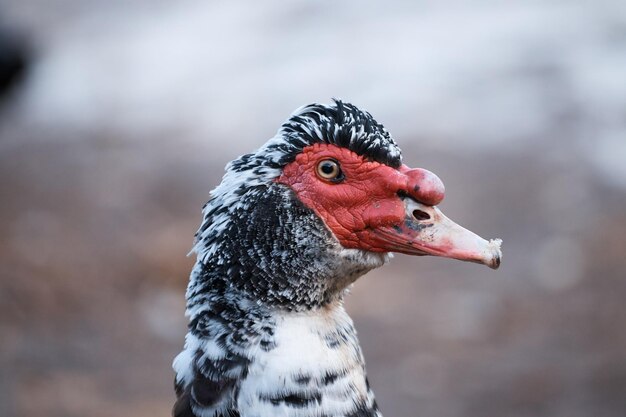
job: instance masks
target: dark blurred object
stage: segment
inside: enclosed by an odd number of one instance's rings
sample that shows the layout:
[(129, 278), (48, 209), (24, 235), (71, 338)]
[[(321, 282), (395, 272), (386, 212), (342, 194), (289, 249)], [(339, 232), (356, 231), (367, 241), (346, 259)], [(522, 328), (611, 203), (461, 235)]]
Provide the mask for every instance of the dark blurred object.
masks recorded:
[(22, 80), (25, 75), (29, 60), (27, 48), (24, 41), (13, 35), (7, 31), (0, 28), (0, 98), (2, 98), (8, 93)]

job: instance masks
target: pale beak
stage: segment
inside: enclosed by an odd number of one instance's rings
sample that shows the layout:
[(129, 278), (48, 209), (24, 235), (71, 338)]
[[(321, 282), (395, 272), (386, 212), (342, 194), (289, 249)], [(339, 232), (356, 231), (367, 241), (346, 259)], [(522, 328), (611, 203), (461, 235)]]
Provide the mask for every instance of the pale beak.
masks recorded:
[(379, 227), (372, 230), (384, 243), (385, 248), (391, 251), (414, 255), (429, 255), (445, 257), (483, 264), (495, 270), (499, 267), (502, 256), (500, 239), (486, 240), (457, 224), (448, 218), (435, 206), (431, 206), (420, 203), (409, 197), (404, 197), (403, 201), (406, 209), (406, 216), (403, 224)]

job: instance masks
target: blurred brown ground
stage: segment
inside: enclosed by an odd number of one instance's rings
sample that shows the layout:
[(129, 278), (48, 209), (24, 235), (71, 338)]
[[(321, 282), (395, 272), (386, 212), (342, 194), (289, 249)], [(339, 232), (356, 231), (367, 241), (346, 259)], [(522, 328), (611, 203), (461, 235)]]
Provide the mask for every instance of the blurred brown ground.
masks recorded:
[[(477, 143), (478, 150), (433, 145), (440, 137), (396, 135), (408, 165), (430, 168), (444, 180), (447, 196), (441, 208), (450, 217), (483, 236), (503, 238), (504, 259), (499, 271), (442, 259), (396, 256), (390, 265), (359, 280), (346, 303), (356, 323), (379, 404), (385, 416), (488, 417), (499, 415), (518, 417), (616, 417), (626, 415), (626, 192), (593, 169), (585, 149), (594, 149), (571, 139), (587, 117), (583, 112), (556, 116), (549, 131), (522, 138), (524, 145), (508, 152)], [(24, 117), (19, 96), (10, 96), (0, 109), (0, 411), (1, 417), (167, 416), (173, 402), (171, 359), (181, 350), (185, 332), (184, 291), (193, 258), (187, 256), (209, 190), (219, 182), (225, 162), (262, 144), (293, 108), (285, 106), (254, 135), (255, 126), (245, 128), (257, 139), (238, 142), (237, 124), (228, 132), (190, 141), (184, 126), (135, 141), (102, 124), (86, 131), (70, 125), (46, 129)]]

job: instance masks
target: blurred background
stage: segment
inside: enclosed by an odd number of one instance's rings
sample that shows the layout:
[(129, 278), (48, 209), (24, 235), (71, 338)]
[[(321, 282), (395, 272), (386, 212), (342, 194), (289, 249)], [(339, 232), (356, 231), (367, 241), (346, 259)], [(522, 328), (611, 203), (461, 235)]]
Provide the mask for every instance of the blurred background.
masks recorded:
[(626, 1), (400, 1), (387, 3), (367, 1), (168, 2), (162, 1), (0, 0), (0, 415), (7, 417), (168, 416), (174, 400), (171, 361), (181, 349), (185, 332), (184, 291), (194, 259), (187, 256), (209, 192), (220, 180), (226, 162), (263, 144), (297, 106), (338, 97), (369, 110), (397, 138), (407, 164), (431, 169), (443, 179), (448, 192), (442, 208), (448, 216), (483, 236), (504, 239), (504, 261), (499, 271), (443, 259), (396, 256), (391, 265), (362, 277), (346, 302), (359, 332), (373, 386), (383, 413), (389, 417), (546, 416), (555, 417), (624, 416), (626, 403)]

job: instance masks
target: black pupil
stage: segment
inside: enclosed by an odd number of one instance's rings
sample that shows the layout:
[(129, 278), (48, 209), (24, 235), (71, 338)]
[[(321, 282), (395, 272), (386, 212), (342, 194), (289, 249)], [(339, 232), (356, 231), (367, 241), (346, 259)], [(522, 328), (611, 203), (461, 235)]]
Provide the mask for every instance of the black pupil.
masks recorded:
[(335, 165), (331, 162), (326, 162), (322, 164), (321, 169), (322, 172), (327, 175), (333, 174), (335, 171)]

